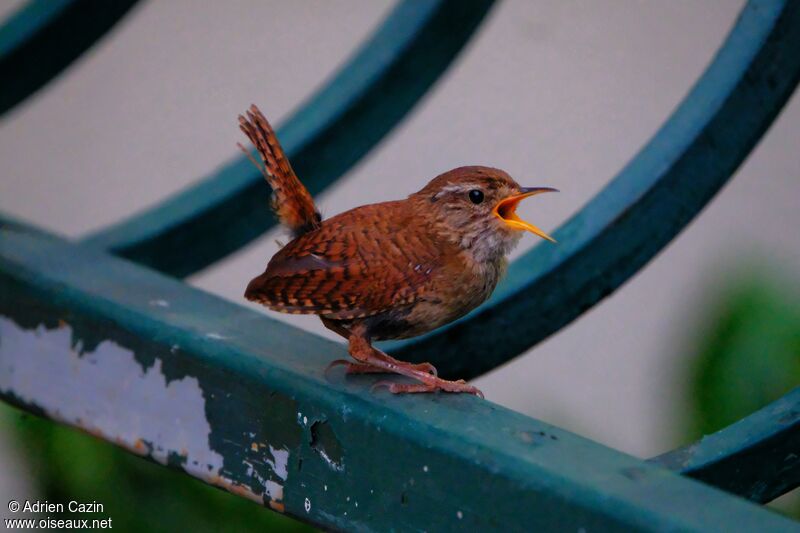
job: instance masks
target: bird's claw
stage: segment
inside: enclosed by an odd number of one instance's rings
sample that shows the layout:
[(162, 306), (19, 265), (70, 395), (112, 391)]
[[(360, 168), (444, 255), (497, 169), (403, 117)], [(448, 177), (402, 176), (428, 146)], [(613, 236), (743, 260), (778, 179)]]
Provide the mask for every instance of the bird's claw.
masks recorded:
[(343, 359), (339, 359), (332, 361), (325, 369), (323, 374), (327, 378), (330, 371), (334, 368), (338, 366), (350, 364), (350, 361)]
[(422, 363), (410, 365), (413, 369), (422, 371), (430, 374), (437, 378), (438, 374), (438, 370), (430, 363), (424, 362)]

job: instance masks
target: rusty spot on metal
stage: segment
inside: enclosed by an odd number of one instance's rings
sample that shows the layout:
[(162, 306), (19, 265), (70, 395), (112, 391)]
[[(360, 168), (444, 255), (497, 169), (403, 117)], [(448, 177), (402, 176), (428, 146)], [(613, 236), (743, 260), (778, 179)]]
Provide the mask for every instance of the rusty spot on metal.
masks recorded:
[(229, 492), (263, 505), (263, 498), (261, 495), (257, 494), (245, 486), (232, 481), (217, 474), (215, 474), (204, 478), (204, 480), (208, 483), (223, 489)]
[[(197, 478), (232, 493), (263, 505), (264, 501), (263, 496), (254, 492), (246, 486), (232, 481), (217, 474), (202, 475), (196, 476)], [(131, 443), (119, 437), (111, 438), (98, 428), (81, 426), (79, 429), (86, 433), (103, 440), (110, 441), (132, 453), (143, 456), (147, 456), (151, 451), (149, 446), (143, 439), (139, 438)], [(284, 504), (271, 500), (270, 507), (284, 513)], [(188, 454), (187, 449), (182, 449), (181, 453), (185, 458)]]
[(283, 513), (285, 512), (285, 506), (282, 502), (274, 501), (276, 500), (271, 500), (268, 502), (270, 507), (271, 508), (276, 511)]
[(146, 456), (151, 452), (148, 446), (142, 439), (138, 439), (132, 444), (121, 437), (112, 437), (96, 427), (92, 426), (85, 426), (83, 420), (76, 420), (75, 422), (80, 425), (75, 426), (80, 431), (98, 439), (114, 443), (116, 445), (134, 454), (142, 456)]

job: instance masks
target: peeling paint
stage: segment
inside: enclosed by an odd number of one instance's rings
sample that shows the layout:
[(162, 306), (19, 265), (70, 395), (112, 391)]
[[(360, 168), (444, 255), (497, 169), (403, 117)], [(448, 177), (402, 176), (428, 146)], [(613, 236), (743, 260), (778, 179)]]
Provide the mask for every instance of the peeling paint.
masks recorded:
[(288, 450), (282, 449), (276, 449), (269, 445), (270, 452), (275, 460), (273, 461), (266, 460), (271, 465), (274, 472), (280, 478), (285, 481), (288, 475), (288, 466), (289, 454)]
[[(269, 498), (270, 502), (283, 500), (283, 485), (272, 480), (260, 474), (255, 465), (251, 462), (246, 460), (242, 462), (247, 465), (246, 475), (251, 478), (255, 479), (264, 489), (263, 495)], [(288, 450), (282, 449), (278, 449), (268, 446), (273, 459), (263, 457), (263, 464), (267, 465), (275, 475), (285, 482), (288, 476), (288, 466), (289, 454)]]
[(278, 502), (270, 499), (269, 504), (270, 508), (278, 512), (284, 513), (285, 511), (285, 506), (282, 502)]
[(283, 485), (269, 479), (261, 475), (253, 464), (248, 461), (243, 461), (248, 467), (246, 474), (249, 477), (257, 480), (264, 489), (263, 494), (258, 495), (259, 502), (263, 496), (267, 496), (270, 501), (279, 501), (283, 499)]
[[(0, 390), (38, 407), (50, 418), (75, 426), (139, 455), (147, 456), (164, 465), (178, 465), (191, 475), (236, 494), (261, 503), (268, 497), (271, 508), (283, 511), (283, 485), (250, 467), (248, 473), (264, 490), (254, 490), (222, 475), (224, 457), (209, 446), (211, 427), (206, 417), (206, 400), (198, 379), (191, 376), (168, 380), (162, 370), (162, 361), (158, 358), (146, 369), (136, 360), (134, 352), (110, 340), (99, 341), (93, 351), (84, 351), (80, 341), (73, 343), (73, 328), (62, 320), (57, 329), (48, 329), (41, 325), (33, 329), (23, 329), (10, 319), (0, 316)], [(269, 454), (264, 450), (263, 463), (284, 483), (288, 477), (289, 450), (268, 446)]]
[(80, 344), (71, 347), (72, 329), (68, 326), (50, 331), (41, 326), (34, 330), (23, 330), (10, 320), (0, 316), (0, 390), (12, 392), (25, 401), (38, 405), (52, 418), (81, 427), (91, 432), (116, 439), (131, 449), (142, 450), (143, 442), (158, 443), (150, 451), (151, 458), (162, 464), (167, 464), (169, 451), (182, 450), (182, 454), (218, 470), (222, 467), (222, 457), (208, 447), (208, 437), (211, 430), (204, 413), (205, 401), (197, 379), (189, 377), (167, 383), (161, 369), (161, 361), (157, 359), (153, 366), (144, 371), (132, 352), (111, 341), (102, 341), (93, 352), (80, 353)]
[(239, 484), (217, 474), (218, 475), (206, 476), (201, 477), (210, 484), (221, 488), (227, 491), (245, 498), (260, 504), (263, 504), (263, 495), (254, 492), (244, 485)]
[(310, 443), (311, 448), (316, 451), (326, 464), (335, 471), (340, 472), (344, 471), (343, 448), (337, 438), (331, 426), (325, 421), (316, 421), (311, 424), (310, 429), (311, 438)]
[(340, 472), (344, 472), (344, 465), (335, 461), (323, 450), (317, 450), (320, 456), (326, 463), (329, 467), (335, 471)]

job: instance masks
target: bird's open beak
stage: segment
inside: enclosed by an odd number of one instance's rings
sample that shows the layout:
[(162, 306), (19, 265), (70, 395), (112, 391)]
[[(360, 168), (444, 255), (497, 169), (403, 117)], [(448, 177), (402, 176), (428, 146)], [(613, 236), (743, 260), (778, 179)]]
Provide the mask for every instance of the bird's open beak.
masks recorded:
[(532, 187), (530, 188), (521, 188), (520, 193), (501, 200), (493, 210), (493, 214), (499, 218), (510, 227), (516, 229), (529, 231), (547, 240), (555, 243), (555, 240), (537, 227), (521, 219), (516, 213), (516, 209), (520, 201), (528, 197), (547, 192), (559, 192), (555, 189), (546, 187)]

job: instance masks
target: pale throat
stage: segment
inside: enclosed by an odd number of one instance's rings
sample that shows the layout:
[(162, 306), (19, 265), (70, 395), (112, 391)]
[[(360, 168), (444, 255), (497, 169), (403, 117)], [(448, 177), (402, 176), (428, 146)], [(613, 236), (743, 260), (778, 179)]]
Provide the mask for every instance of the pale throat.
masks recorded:
[(522, 232), (500, 228), (494, 225), (477, 228), (473, 231), (462, 234), (460, 245), (466, 252), (470, 254), (476, 263), (494, 266), (505, 261), (505, 256), (513, 250), (521, 239)]

